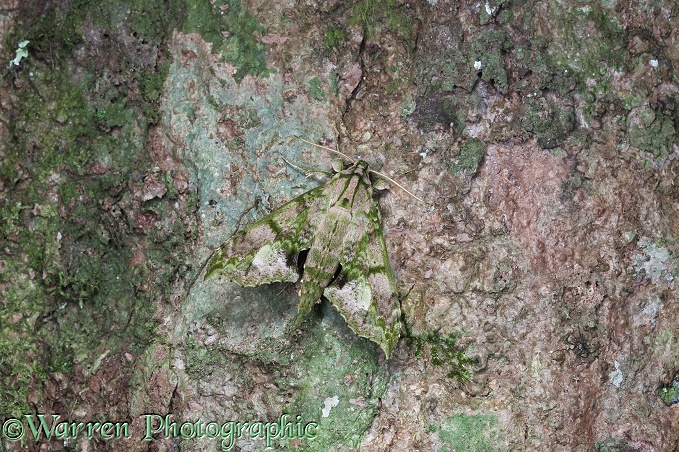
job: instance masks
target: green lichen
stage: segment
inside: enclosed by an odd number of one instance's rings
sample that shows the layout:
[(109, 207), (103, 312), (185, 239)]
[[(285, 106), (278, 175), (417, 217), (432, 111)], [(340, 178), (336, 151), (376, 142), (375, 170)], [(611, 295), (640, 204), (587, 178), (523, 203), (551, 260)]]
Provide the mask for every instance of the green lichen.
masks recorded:
[(469, 451), (486, 452), (492, 452), (498, 450), (502, 450), (501, 443), (501, 431), (497, 416), (488, 414), (467, 415), (457, 414), (445, 420), (442, 424), (438, 432), (439, 437), (444, 444), (437, 452)]
[(503, 54), (508, 44), (506, 34), (495, 29), (483, 29), (473, 40), (462, 42), (462, 37), (457, 35), (450, 37), (461, 42), (453, 48), (447, 49), (447, 58), (443, 59), (424, 54), (420, 57), (426, 60), (426, 64), (418, 65), (415, 76), (420, 82), (431, 88), (431, 79), (437, 80), (437, 88), (445, 92), (454, 92), (458, 87), (463, 89), (466, 96), (472, 91), (479, 78), (494, 85), (500, 93), (506, 93), (508, 89), (508, 78), (504, 67)]
[(640, 251), (632, 256), (632, 266), (638, 276), (649, 278), (652, 284), (659, 284), (663, 282), (670, 282), (673, 278), (672, 272), (676, 267), (677, 261), (676, 257), (672, 257), (671, 251), (667, 248), (658, 243), (653, 242), (649, 237), (641, 237), (637, 245)]
[[(572, 136), (577, 124), (573, 96), (582, 93), (589, 102), (581, 108), (586, 122), (601, 114), (601, 107), (620, 103), (623, 95), (611, 91), (611, 80), (615, 73), (624, 72), (630, 63), (626, 53), (628, 34), (608, 11), (593, 3), (582, 6), (566, 3), (549, 3), (549, 16), (535, 15), (527, 4), (490, 1), (480, 6), (480, 26), (463, 32), (454, 28), (439, 27), (440, 41), (453, 43), (442, 49), (423, 47), (420, 57), (425, 64), (419, 64), (415, 74), (418, 89), (416, 114), (419, 126), (426, 130), (439, 126), (448, 127), (452, 124), (456, 132), (462, 133), (469, 108), (477, 102), (474, 88), (479, 79), (495, 87), (498, 92), (507, 93), (510, 89), (523, 94), (524, 109), (508, 127), (514, 137), (535, 137), (544, 149), (555, 149), (567, 139), (582, 140)], [(638, 143), (648, 151), (664, 155), (672, 132), (669, 122), (657, 120), (643, 138), (635, 129)], [(537, 31), (524, 38), (502, 34), (503, 25), (507, 24)], [(505, 64), (511, 68), (512, 77), (510, 81)], [(445, 60), (435, 57), (445, 51)], [(557, 93), (553, 98), (542, 93)], [(668, 119), (673, 115), (663, 112)]]
[(669, 406), (679, 403), (679, 378), (672, 381), (671, 385), (663, 387), (658, 388), (658, 395), (665, 404)]
[(627, 117), (627, 123), (629, 139), (630, 144), (650, 154), (653, 161), (663, 160), (672, 152), (673, 146), (676, 141), (677, 133), (675, 127), (675, 121), (670, 112), (665, 112), (649, 107), (640, 107)]
[[(379, 366), (375, 357), (376, 345), (365, 339), (359, 338), (349, 330), (338, 312), (327, 303), (322, 306), (322, 316), (310, 316), (304, 323), (296, 340), (273, 342), (260, 352), (248, 353), (234, 351), (230, 346), (218, 345), (209, 347), (188, 338), (183, 348), (185, 352), (186, 372), (192, 381), (213, 382), (227, 381), (227, 388), (238, 387), (238, 403), (233, 404), (234, 418), (241, 419), (262, 418), (262, 413), (255, 413), (249, 402), (254, 393), (258, 401), (275, 408), (276, 417), (286, 413), (292, 420), (299, 416), (306, 422), (313, 421), (319, 423), (315, 439), (302, 439), (302, 449), (323, 451), (338, 447), (349, 450), (358, 448), (365, 433), (370, 427), (378, 411), (380, 400), (386, 390), (388, 376), (385, 366)], [(229, 320), (212, 318), (208, 321), (224, 337), (230, 333), (219, 326)], [(275, 439), (277, 447), (291, 448), (298, 439)], [(263, 387), (258, 378), (272, 378), (271, 382)], [(245, 366), (250, 366), (251, 372), (242, 371)], [(242, 438), (238, 444), (248, 442), (247, 438)], [(276, 419), (261, 419), (268, 422)]]
[(343, 323), (339, 314), (328, 304), (323, 304), (323, 322), (318, 318), (312, 318), (305, 323), (301, 347), (303, 352), (292, 361), (292, 365), (286, 372), (286, 377), (279, 380), (278, 384), (283, 388), (294, 382), (295, 395), (284, 411), (291, 414), (300, 414), (306, 419), (313, 419), (319, 423), (318, 436), (308, 443), (309, 450), (321, 451), (339, 447), (345, 450), (358, 448), (365, 433), (369, 428), (378, 412), (380, 400), (386, 390), (388, 378), (386, 367), (378, 365), (375, 356), (376, 345), (366, 339), (356, 337)]
[(28, 52), (27, 47), (30, 42), (31, 41), (26, 40), (19, 42), (17, 48), (15, 52), (15, 58), (10, 61), (10, 69), (14, 66), (19, 66), (22, 60), (28, 57)]
[(460, 153), (453, 166), (453, 171), (466, 175), (475, 175), (484, 156), (487, 146), (483, 141), (475, 138), (471, 138), (464, 141), (461, 146)]
[(204, 378), (212, 374), (213, 371), (226, 368), (234, 359), (218, 347), (208, 347), (196, 341), (190, 337), (185, 341), (183, 349), (185, 354), (186, 367), (185, 370), (188, 376), (195, 378)]
[[(474, 35), (473, 39), (465, 39), (460, 30), (441, 28), (442, 39), (455, 44), (441, 49), (436, 47), (420, 52), (415, 66), (414, 81), (418, 91), (416, 101), (418, 108), (415, 114), (419, 127), (428, 130), (442, 126), (447, 129), (452, 125), (455, 133), (462, 133), (467, 121), (467, 114), (471, 106), (481, 102), (475, 88), (480, 79), (501, 93), (508, 93), (509, 83), (504, 63), (505, 53), (509, 44), (506, 34), (494, 28), (484, 28)], [(440, 58), (440, 52), (446, 53), (446, 58)]]
[(479, 70), (480, 78), (493, 84), (499, 92), (504, 94), (508, 92), (508, 80), (504, 64), (504, 48), (507, 42), (506, 34), (492, 29), (484, 29), (479, 37), (470, 43), (467, 65), (472, 66), (479, 61), (481, 65)]
[(405, 118), (411, 115), (412, 115), (415, 110), (415, 103), (411, 100), (409, 100), (402, 106), (401, 111), (401, 117)]
[(579, 9), (568, 4), (549, 3), (550, 14), (559, 27), (554, 29), (553, 41), (547, 45), (550, 57), (547, 61), (549, 70), (544, 76), (551, 77), (556, 76), (564, 88), (575, 85), (580, 90), (586, 90), (594, 84), (596, 92), (607, 92), (610, 85), (609, 79), (614, 71), (621, 71), (625, 63), (625, 52), (620, 50), (627, 48), (627, 34), (614, 17), (599, 6), (593, 3)]
[(538, 98), (529, 98), (525, 99), (526, 112), (521, 121), (522, 125), (526, 131), (536, 134), (538, 144), (545, 149), (553, 149), (558, 147), (568, 137), (570, 133), (575, 127), (575, 113), (572, 107), (568, 107), (554, 100), (542, 97)]

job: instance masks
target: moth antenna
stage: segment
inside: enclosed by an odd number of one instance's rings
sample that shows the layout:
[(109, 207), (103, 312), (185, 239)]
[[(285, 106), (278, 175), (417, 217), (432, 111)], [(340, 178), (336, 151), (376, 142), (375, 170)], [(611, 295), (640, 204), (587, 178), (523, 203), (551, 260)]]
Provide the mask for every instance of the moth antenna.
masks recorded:
[(311, 176), (309, 175), (315, 174), (319, 174), (325, 177), (330, 177), (333, 175), (332, 174), (321, 170), (317, 170), (306, 168), (304, 168), (294, 164), (281, 155), (280, 158), (282, 158), (284, 162), (291, 166), (293, 168), (303, 173), (305, 173), (307, 178)]
[(308, 141), (302, 138), (297, 138), (303, 142), (308, 144), (325, 150), (339, 155), (356, 164), (356, 160), (340, 151), (324, 146)]
[[(394, 184), (400, 188), (408, 194), (422, 203), (429, 204), (425, 201), (412, 193), (400, 184), (391, 178), (375, 170), (369, 169), (369, 171), (381, 177)], [(297, 138), (305, 143), (337, 154), (355, 163), (356, 163), (356, 160), (341, 152), (337, 150), (308, 141), (302, 138)]]
[(369, 171), (381, 177), (394, 184), (400, 188), (408, 194), (419, 201), (426, 204), (430, 204), (425, 201), (412, 193), (400, 184), (393, 179), (380, 172), (370, 169), (369, 170)]

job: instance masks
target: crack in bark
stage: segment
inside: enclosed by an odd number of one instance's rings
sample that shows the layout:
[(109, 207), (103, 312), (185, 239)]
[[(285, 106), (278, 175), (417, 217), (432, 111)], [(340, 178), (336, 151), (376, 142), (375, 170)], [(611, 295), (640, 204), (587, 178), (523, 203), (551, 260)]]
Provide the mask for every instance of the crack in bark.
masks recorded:
[[(358, 56), (358, 60), (360, 65), (361, 71), (361, 76), (356, 86), (352, 91), (346, 102), (344, 111), (342, 112), (341, 119), (342, 124), (346, 125), (345, 117), (352, 108), (353, 101), (355, 101), (358, 93), (365, 79), (366, 68), (364, 58), (366, 42), (366, 33), (364, 32), (359, 48)], [(338, 139), (338, 144), (342, 144), (339, 141)]]

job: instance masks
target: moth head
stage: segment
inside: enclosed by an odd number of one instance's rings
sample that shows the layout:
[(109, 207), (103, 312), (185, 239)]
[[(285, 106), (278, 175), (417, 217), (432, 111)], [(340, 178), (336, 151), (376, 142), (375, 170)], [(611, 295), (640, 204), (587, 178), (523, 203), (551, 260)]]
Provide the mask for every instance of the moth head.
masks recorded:
[[(411, 196), (417, 200), (425, 204), (430, 204), (428, 203), (412, 193), (400, 184), (388, 176), (375, 170), (370, 169), (368, 165), (365, 161), (361, 160), (357, 161), (357, 162), (350, 157), (343, 153), (337, 150), (313, 143), (304, 139), (298, 137), (299, 140), (310, 145), (323, 149), (330, 152), (334, 154), (355, 162), (356, 165), (361, 164), (365, 165), (365, 170), (370, 172), (379, 177), (383, 180), (388, 181), (392, 183), (397, 186)], [(332, 169), (335, 169), (334, 164)]]

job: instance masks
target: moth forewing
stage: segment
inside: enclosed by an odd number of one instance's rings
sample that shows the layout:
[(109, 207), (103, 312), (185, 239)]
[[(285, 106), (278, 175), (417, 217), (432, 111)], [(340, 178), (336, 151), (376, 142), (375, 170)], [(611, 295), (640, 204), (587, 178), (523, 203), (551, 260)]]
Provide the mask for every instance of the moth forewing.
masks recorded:
[(359, 218), (356, 223), (357, 241), (346, 240), (340, 263), (341, 269), (338, 277), (323, 293), (337, 308), (346, 320), (348, 324), (358, 335), (368, 338), (381, 345), (388, 358), (396, 345), (400, 335), (400, 312), (395, 282), (390, 264), (382, 231), (378, 203), (373, 203), (369, 209), (357, 213)]
[(223, 276), (245, 286), (286, 281), (293, 282), (299, 280), (298, 261), (301, 251), (309, 250), (302, 274), (302, 286), (298, 308), (298, 322), (323, 295), (335, 306), (355, 333), (376, 342), (389, 357), (398, 340), (400, 332), (400, 314), (394, 279), (389, 262), (382, 230), (378, 203), (373, 199), (368, 163), (360, 161), (338, 173), (327, 183), (296, 198), (248, 227), (225, 242), (211, 259), (205, 279)]
[(211, 258), (204, 280), (222, 276), (244, 286), (256, 286), (262, 284), (276, 282), (296, 282), (299, 278), (297, 260), (301, 251), (309, 248), (315, 232), (316, 223), (309, 218), (320, 214), (323, 207), (323, 186), (313, 189), (296, 198), (237, 233), (221, 245)]

